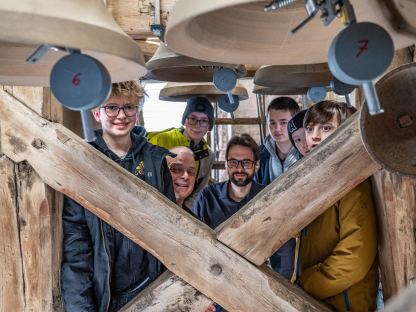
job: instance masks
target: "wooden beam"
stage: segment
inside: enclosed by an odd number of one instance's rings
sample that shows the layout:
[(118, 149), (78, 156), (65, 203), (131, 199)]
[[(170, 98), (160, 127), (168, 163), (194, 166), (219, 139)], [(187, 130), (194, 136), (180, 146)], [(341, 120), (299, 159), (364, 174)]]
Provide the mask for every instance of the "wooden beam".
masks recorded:
[(357, 113), (336, 130), (334, 134), (304, 158), (296, 163), (292, 168), (274, 181), (245, 206), (217, 229), (217, 238), (222, 242), (255, 264), (261, 264), (281, 246), (305, 227), (334, 203), (360, 183), (376, 172), (380, 167), (370, 158), (361, 141), (359, 126), (359, 114)]
[(172, 203), (154, 189), (103, 155), (60, 124), (54, 124), (40, 117), (17, 100), (4, 92), (0, 92), (0, 118), (2, 151), (15, 161), (27, 160), (35, 169), (47, 184), (75, 200), (161, 260), (167, 268), (210, 298), (219, 303), (229, 311), (327, 311), (326, 307), (280, 276), (260, 270), (231, 250), (217, 241), (212, 230)]
[(416, 280), (416, 243), (415, 239), (416, 213), (416, 180), (411, 178), (404, 177), (382, 170), (374, 175), (372, 181), (377, 211), (379, 234), (379, 259), (381, 271), (384, 298), (387, 300), (411, 283)]
[(258, 125), (260, 122), (259, 118), (216, 118), (215, 121), (215, 125)]
[(412, 284), (414, 285), (409, 286), (404, 290), (400, 292), (400, 293), (390, 300), (387, 303), (384, 309), (383, 308), (383, 312), (413, 312), (415, 311), (416, 303), (416, 284)]
[(176, 311), (199, 312), (205, 312), (208, 307), (212, 304), (212, 301), (191, 286), (169, 271), (166, 271), (156, 280), (143, 291), (135, 298), (128, 303), (120, 312), (145, 312)]
[[(154, 23), (154, 11), (153, 0), (107, 0), (107, 6), (116, 21), (124, 31), (134, 39), (142, 39), (154, 36), (150, 29), (150, 25)], [(176, 0), (160, 0), (161, 4), (161, 13), (160, 18), (162, 25), (166, 26), (169, 13), (173, 5)]]

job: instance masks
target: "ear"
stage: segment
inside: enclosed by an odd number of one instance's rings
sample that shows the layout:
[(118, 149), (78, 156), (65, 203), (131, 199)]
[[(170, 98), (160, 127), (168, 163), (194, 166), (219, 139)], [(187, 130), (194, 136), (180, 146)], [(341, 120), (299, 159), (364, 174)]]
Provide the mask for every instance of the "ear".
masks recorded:
[(91, 111), (95, 120), (98, 122), (100, 122), (100, 108), (96, 108)]
[(257, 160), (255, 164), (255, 171), (257, 171), (259, 169), (260, 165), (260, 160)]

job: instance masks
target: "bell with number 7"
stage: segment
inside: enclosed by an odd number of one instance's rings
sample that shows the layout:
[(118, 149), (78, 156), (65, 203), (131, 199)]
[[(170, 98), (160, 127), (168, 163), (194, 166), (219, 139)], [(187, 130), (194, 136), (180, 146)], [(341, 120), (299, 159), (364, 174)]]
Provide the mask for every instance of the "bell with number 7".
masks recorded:
[(345, 83), (352, 85), (362, 85), (363, 90), (367, 103), (370, 115), (380, 114), (384, 112), (380, 105), (378, 97), (374, 85), (373, 80), (383, 74), (389, 66), (393, 58), (394, 52), (394, 45), (392, 39), (387, 31), (377, 24), (366, 22), (361, 22), (350, 25), (337, 35), (330, 46), (328, 58), (328, 64), (331, 72), (336, 78)]

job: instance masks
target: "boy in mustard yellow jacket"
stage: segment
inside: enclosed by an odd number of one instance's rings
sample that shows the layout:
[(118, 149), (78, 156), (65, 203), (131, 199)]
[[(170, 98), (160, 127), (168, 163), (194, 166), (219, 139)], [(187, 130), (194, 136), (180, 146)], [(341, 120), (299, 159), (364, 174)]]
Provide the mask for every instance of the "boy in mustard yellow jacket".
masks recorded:
[[(368, 180), (360, 184), (338, 201), (303, 230), (297, 243), (295, 267), (295, 275), (296, 281), (306, 291), (314, 297), (325, 302), (338, 311), (374, 311), (376, 307), (377, 288), (378, 284), (377, 267), (377, 246), (376, 221), (371, 192), (371, 186)], [(335, 131), (337, 127), (351, 115), (350, 111), (344, 104), (331, 101), (323, 101), (311, 107), (305, 115), (304, 126), (308, 147), (312, 150)]]

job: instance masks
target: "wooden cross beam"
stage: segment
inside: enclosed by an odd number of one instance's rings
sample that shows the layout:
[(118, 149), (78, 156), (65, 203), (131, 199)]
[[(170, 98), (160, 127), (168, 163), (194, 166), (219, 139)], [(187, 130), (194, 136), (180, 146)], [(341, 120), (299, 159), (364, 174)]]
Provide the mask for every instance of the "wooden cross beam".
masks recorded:
[(2, 151), (16, 162), (27, 160), (38, 173), (44, 182), (75, 200), (161, 260), (168, 269), (213, 300), (219, 303), (228, 310), (235, 311), (327, 311), (327, 307), (312, 298), (300, 289), (270, 270), (258, 268), (216, 240), (212, 230), (169, 201), (153, 188), (123, 169), (61, 125), (49, 122), (38, 115), (13, 97), (4, 92), (0, 92), (0, 110), (1, 144)]
[(288, 240), (299, 232), (334, 203), (360, 183), (379, 170), (380, 166), (373, 161), (366, 151), (361, 141), (359, 130), (359, 114), (358, 112), (337, 129), (335, 133), (304, 158), (296, 163), (291, 169), (274, 181), (245, 206), (220, 226), (217, 230), (217, 238), (222, 242), (255, 264), (260, 265)]

